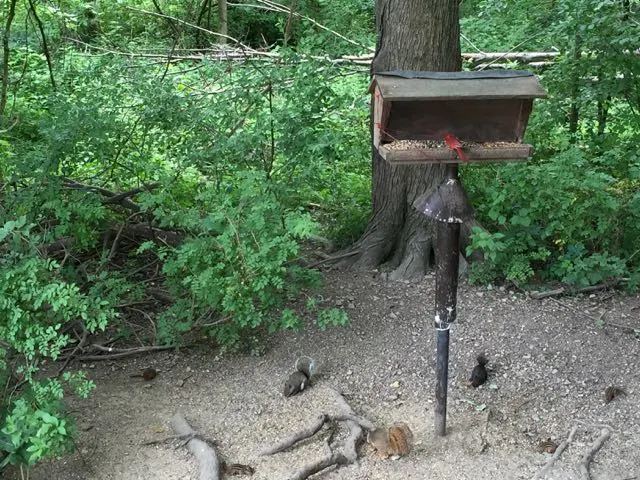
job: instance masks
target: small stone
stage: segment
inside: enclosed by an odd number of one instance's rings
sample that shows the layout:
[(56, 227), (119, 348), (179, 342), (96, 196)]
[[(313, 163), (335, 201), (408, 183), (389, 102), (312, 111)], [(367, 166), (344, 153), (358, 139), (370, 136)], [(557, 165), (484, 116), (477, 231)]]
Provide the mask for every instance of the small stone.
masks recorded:
[(400, 386), (400, 382), (398, 381), (396, 381), (394, 382), (390, 385), (392, 388), (399, 388)]
[(347, 376), (351, 376), (353, 374), (352, 370), (348, 370), (346, 373)]

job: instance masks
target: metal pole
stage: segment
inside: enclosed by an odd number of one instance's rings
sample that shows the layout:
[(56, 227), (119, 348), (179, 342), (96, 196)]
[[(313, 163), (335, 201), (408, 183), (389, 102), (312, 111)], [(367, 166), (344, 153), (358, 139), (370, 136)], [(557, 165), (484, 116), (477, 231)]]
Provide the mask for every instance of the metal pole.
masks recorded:
[[(450, 324), (456, 320), (456, 310), (458, 279), (460, 222), (438, 222), (436, 229), (436, 278), (435, 301), (436, 353), (436, 385), (435, 428), (437, 436), (444, 436), (446, 429), (446, 418), (448, 379), (449, 342)], [(445, 181), (457, 180), (457, 165), (448, 165)]]

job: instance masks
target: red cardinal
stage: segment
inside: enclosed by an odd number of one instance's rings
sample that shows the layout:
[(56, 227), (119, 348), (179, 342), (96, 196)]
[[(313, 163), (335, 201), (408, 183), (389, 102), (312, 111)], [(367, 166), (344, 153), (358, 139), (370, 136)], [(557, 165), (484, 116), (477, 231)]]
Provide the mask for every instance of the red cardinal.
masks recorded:
[(467, 161), (468, 159), (467, 155), (463, 151), (461, 142), (456, 136), (451, 133), (447, 133), (444, 138), (447, 145), (450, 149), (455, 150), (458, 156), (461, 161)]

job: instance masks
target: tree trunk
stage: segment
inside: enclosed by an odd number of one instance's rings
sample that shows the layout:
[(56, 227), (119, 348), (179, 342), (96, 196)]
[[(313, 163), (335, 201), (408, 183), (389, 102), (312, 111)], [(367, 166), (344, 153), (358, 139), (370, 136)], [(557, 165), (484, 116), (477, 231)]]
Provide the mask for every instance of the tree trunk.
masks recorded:
[(9, 6), (9, 11), (6, 19), (4, 31), (2, 36), (3, 58), (0, 76), (1, 76), (0, 99), (0, 122), (4, 116), (7, 99), (7, 93), (9, 81), (9, 63), (10, 49), (9, 45), (10, 35), (10, 31), (15, 14), (17, 0), (11, 0)]
[(228, 29), (227, 12), (227, 0), (218, 0), (218, 32), (220, 35), (218, 39), (218, 44), (226, 44), (227, 42)]
[[(386, 262), (392, 279), (409, 278), (424, 275), (431, 262), (435, 226), (412, 207), (413, 202), (420, 196), (434, 188), (443, 178), (444, 167), (436, 165), (391, 166), (379, 156), (374, 147), (372, 162), (373, 213), (366, 231), (353, 247), (358, 253), (347, 260), (350, 265), (363, 268), (376, 267)], [(461, 55), (459, 39), (459, 0), (376, 0), (377, 46), (371, 69), (372, 75), (379, 72), (402, 70), (459, 71), (461, 67)]]

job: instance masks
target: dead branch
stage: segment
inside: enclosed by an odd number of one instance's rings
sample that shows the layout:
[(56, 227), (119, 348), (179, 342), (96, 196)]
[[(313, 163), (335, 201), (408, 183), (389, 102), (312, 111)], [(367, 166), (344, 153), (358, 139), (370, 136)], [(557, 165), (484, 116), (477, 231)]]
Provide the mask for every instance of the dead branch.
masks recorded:
[(615, 281), (607, 282), (591, 286), (581, 288), (577, 289), (573, 289), (562, 287), (544, 292), (533, 292), (530, 294), (531, 298), (536, 299), (542, 299), (555, 296), (559, 296), (565, 294), (565, 293), (570, 294), (586, 293), (603, 290), (609, 288), (617, 286), (620, 282), (619, 280), (613, 280)]
[(546, 463), (543, 467), (531, 480), (537, 480), (542, 478), (553, 466), (558, 459), (562, 454), (567, 447), (572, 441), (579, 427), (574, 425), (566, 440), (561, 443), (556, 449), (553, 455)]
[[(139, 223), (137, 224), (130, 224), (125, 226), (123, 231), (124, 235), (134, 239), (138, 238), (142, 238), (146, 240), (151, 240), (173, 247), (179, 247), (184, 241), (184, 237), (174, 232), (154, 227), (146, 223)], [(118, 226), (114, 226), (114, 228), (121, 228)]]
[(591, 474), (590, 476), (589, 466), (595, 455), (600, 449), (606, 441), (611, 435), (611, 431), (606, 427), (602, 429), (600, 435), (593, 443), (588, 451), (584, 455), (581, 460), (580, 465), (580, 470), (584, 479), (585, 480), (591, 480)]
[(289, 436), (271, 446), (265, 447), (259, 452), (259, 456), (265, 456), (274, 454), (280, 452), (289, 448), (299, 441), (309, 438), (316, 434), (324, 425), (328, 418), (327, 414), (321, 414), (316, 418), (314, 422), (305, 428), (297, 432), (295, 432)]
[(63, 185), (67, 188), (79, 190), (90, 191), (99, 193), (108, 199), (103, 200), (103, 204), (116, 203), (123, 207), (136, 212), (140, 211), (140, 207), (127, 197), (119, 198), (121, 199), (115, 203), (112, 199), (120, 197), (123, 194), (113, 192), (105, 188), (81, 183), (67, 178), (63, 179)]
[(140, 193), (153, 190), (160, 186), (160, 183), (156, 182), (150, 184), (143, 187), (138, 187), (127, 191), (112, 195), (112, 196), (104, 200), (103, 199), (103, 204), (120, 204), (124, 200), (137, 194)]
[(142, 9), (131, 7), (125, 7), (129, 10), (148, 15), (162, 18), (167, 19), (172, 21), (206, 33), (215, 36), (229, 40), (239, 46), (243, 49), (252, 53), (257, 52), (255, 50), (236, 39), (230, 36), (217, 32), (212, 31), (197, 25), (192, 24), (183, 20), (171, 16), (158, 13)]
[(40, 18), (37, 13), (36, 7), (33, 0), (28, 0), (29, 8), (31, 14), (36, 23), (41, 36), (43, 52), (45, 56), (46, 61), (50, 78), (51, 85), (54, 92), (57, 88), (54, 76), (51, 55), (46, 36), (44, 26)]
[(88, 331), (85, 326), (81, 321), (76, 322), (79, 324), (82, 330), (82, 336), (80, 340), (76, 346), (70, 354), (66, 358), (63, 364), (56, 374), (56, 378), (59, 378), (65, 370), (69, 364), (74, 358), (77, 352), (81, 350), (85, 346), (88, 336)]
[(119, 359), (139, 354), (166, 350), (176, 348), (173, 346), (154, 346), (138, 347), (127, 349), (118, 349), (111, 347), (104, 347), (96, 345), (93, 345), (94, 348), (107, 352), (108, 351), (115, 351), (119, 353), (99, 355), (86, 355), (77, 357), (78, 360), (85, 361), (98, 361)]
[(200, 480), (219, 480), (219, 473), (220, 467), (217, 455), (215, 449), (204, 441), (198, 438), (196, 433), (188, 423), (181, 413), (176, 413), (171, 420), (171, 425), (178, 435), (184, 435), (189, 439), (186, 445), (189, 450), (198, 460), (200, 472)]

